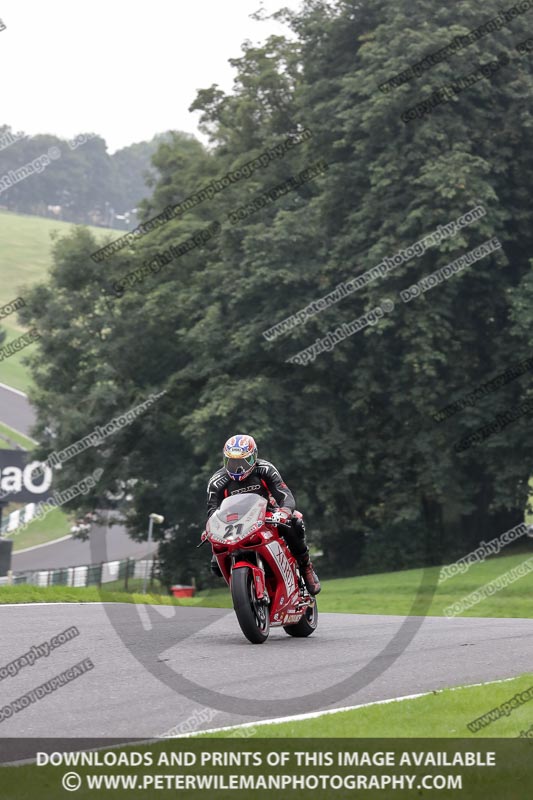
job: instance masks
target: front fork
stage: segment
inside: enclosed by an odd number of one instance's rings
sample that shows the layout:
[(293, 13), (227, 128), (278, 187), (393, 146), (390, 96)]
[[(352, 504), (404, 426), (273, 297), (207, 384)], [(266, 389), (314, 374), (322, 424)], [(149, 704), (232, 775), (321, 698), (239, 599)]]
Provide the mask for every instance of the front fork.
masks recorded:
[(237, 560), (235, 556), (232, 557), (232, 574), (234, 569), (246, 568), (251, 569), (254, 582), (255, 593), (258, 600), (268, 604), (270, 603), (270, 599), (266, 589), (264, 564), (260, 556), (256, 554), (257, 564), (253, 564), (247, 561)]

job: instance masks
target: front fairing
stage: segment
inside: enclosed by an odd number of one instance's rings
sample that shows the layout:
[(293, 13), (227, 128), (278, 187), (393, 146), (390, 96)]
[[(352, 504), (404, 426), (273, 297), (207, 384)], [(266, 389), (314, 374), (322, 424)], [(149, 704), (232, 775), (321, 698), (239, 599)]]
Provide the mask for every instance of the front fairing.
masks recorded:
[(264, 525), (267, 503), (266, 499), (256, 494), (246, 494), (242, 493), (225, 498), (221, 505), (209, 519), (206, 528), (210, 541), (216, 544), (234, 544), (245, 539)]

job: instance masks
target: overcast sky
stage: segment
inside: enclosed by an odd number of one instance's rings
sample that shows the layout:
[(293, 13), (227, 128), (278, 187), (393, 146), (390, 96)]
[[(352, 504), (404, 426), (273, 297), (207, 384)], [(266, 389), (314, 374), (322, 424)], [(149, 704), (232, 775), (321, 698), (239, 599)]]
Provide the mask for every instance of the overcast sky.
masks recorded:
[(299, 0), (130, 0), (1, 0), (0, 18), (7, 29), (0, 32), (1, 108), (0, 124), (10, 124), (14, 131), (22, 130), (29, 134), (52, 133), (68, 139), (78, 132), (95, 132), (105, 137), (110, 152), (134, 142), (150, 139), (155, 133), (175, 129), (197, 134), (198, 113), (190, 114), (188, 108), (196, 96), (196, 90), (217, 83), (227, 91), (231, 89), (234, 73), (227, 59), (240, 56), (242, 41), (262, 42), (269, 34), (287, 32), (284, 27), (272, 21), (256, 22), (249, 17), (262, 6), (270, 13), (284, 6), (299, 8)]

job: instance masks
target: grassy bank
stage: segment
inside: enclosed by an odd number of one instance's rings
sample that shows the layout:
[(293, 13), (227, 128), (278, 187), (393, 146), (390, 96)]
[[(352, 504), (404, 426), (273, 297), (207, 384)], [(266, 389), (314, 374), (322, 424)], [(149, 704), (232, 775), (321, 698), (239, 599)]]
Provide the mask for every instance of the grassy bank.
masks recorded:
[[(51, 265), (51, 234), (66, 235), (75, 226), (71, 223), (36, 216), (17, 214), (0, 210), (0, 305), (7, 303), (21, 295), (20, 290), (22, 286), (31, 286), (45, 278)], [(125, 232), (99, 227), (87, 226), (100, 239), (111, 233), (115, 236)], [(11, 319), (15, 319), (15, 313)]]
[[(533, 540), (526, 540), (532, 544), (526, 551), (519, 555), (492, 558), (483, 563), (472, 567), (469, 572), (438, 584), (440, 568), (433, 568), (426, 570), (413, 570), (323, 581), (323, 591), (318, 598), (320, 612), (330, 612), (364, 614), (442, 616), (449, 606), (520, 565), (529, 558), (533, 558)], [(462, 616), (481, 617), (533, 618), (533, 605), (531, 601), (533, 590), (533, 571), (515, 582), (487, 597), (465, 612)], [(231, 608), (231, 598), (228, 588), (223, 586), (219, 589), (201, 592), (193, 598), (176, 601), (178, 605)], [(37, 598), (31, 587), (19, 586), (21, 602), (33, 602), (24, 597), (25, 590), (36, 599), (52, 601), (72, 598), (73, 601), (85, 599), (80, 590), (65, 590), (69, 597), (62, 597), (60, 588), (38, 590), (44, 593)], [(122, 593), (116, 597), (121, 601), (134, 602), (139, 595), (129, 595), (126, 601)], [(160, 602), (159, 595), (152, 595), (149, 602)], [(168, 602), (168, 597), (163, 594), (161, 602)], [(46, 591), (52, 592), (54, 596), (47, 597)], [(102, 600), (112, 600), (106, 596), (102, 595)], [(0, 588), (0, 599), (5, 589)], [(14, 599), (5, 602), (18, 602)], [(98, 600), (98, 594), (92, 598)]]
[[(526, 539), (523, 552), (519, 555), (496, 557), (471, 567), (466, 574), (456, 576), (438, 585), (440, 567), (423, 570), (412, 570), (322, 581), (323, 589), (318, 599), (319, 609), (324, 612), (442, 616), (449, 606), (520, 565), (529, 558), (533, 558), (533, 539)], [(533, 571), (515, 582), (487, 597), (470, 609), (464, 612), (463, 616), (508, 617), (532, 617)], [(223, 607), (231, 607), (231, 600), (227, 588), (201, 593), (191, 601), (183, 600), (183, 604)]]
[(0, 604), (71, 602), (75, 603), (104, 602), (139, 603), (170, 605), (179, 605), (178, 601), (168, 595), (131, 593), (122, 591), (112, 591), (107, 589), (99, 590), (97, 586), (82, 588), (74, 588), (59, 586), (46, 588), (23, 584), (13, 586), (0, 586)]
[[(34, 342), (26, 346), (21, 350), (8, 357), (0, 363), (0, 382), (24, 392), (27, 392), (31, 385), (31, 380), (30, 373), (26, 364), (26, 359), (34, 353), (37, 343)], [(20, 327), (16, 321), (16, 313), (0, 322), (2, 328), (7, 334), (3, 347), (18, 338), (24, 333), (24, 329)]]
[(72, 515), (68, 515), (60, 508), (55, 508), (45, 517), (41, 520), (37, 519), (30, 522), (27, 528), (11, 537), (6, 537), (12, 539), (14, 552), (38, 545), (50, 542), (63, 537), (69, 534), (72, 522)]
[[(20, 297), (24, 297), (24, 289), (46, 279), (47, 274), (52, 262), (51, 255), (51, 234), (55, 232), (62, 236), (68, 233), (73, 227), (71, 223), (2, 211), (0, 215), (0, 307)], [(31, 383), (31, 378), (24, 362), (25, 358), (32, 353), (36, 346), (32, 344), (0, 363), (0, 382), (26, 392)], [(1, 321), (1, 325), (7, 332), (6, 344), (19, 336), (24, 330), (18, 323), (17, 314), (15, 313)], [(116, 237), (118, 232), (108, 229), (88, 226), (90, 230), (100, 239), (112, 232)]]
[[(468, 728), (468, 724), (503, 703), (507, 702), (517, 693), (533, 688), (533, 672), (508, 681), (436, 691), (426, 696), (376, 705), (324, 715), (311, 719), (268, 725), (257, 724), (249, 728), (242, 728), (242, 734), (257, 738), (291, 738), (307, 737), (325, 738), (346, 737), (369, 738), (483, 738), (518, 737), (529, 730), (533, 723), (533, 700), (527, 702), (492, 722), (475, 733)], [(212, 738), (227, 738), (235, 735), (235, 731), (227, 731), (208, 735)]]
[(0, 449), (16, 449), (13, 445), (19, 445), (25, 449), (32, 450), (35, 445), (29, 438), (0, 422)]
[[(358, 797), (466, 797), (470, 800), (526, 798), (531, 795), (531, 738), (525, 739), (524, 734), (531, 736), (531, 714), (527, 702), (473, 735), (467, 724), (533, 686), (533, 673), (512, 680), (439, 691), (423, 697), (330, 714), (297, 722), (254, 726), (216, 733), (194, 735), (185, 740), (167, 739), (121, 747), (108, 762), (102, 752), (100, 765), (75, 764), (74, 782), (80, 788), (75, 797), (88, 798), (104, 795), (101, 775), (110, 776), (110, 786), (115, 798), (158, 798), (165, 787), (162, 776), (169, 775), (169, 789), (175, 795), (171, 777), (178, 771), (169, 754), (176, 754), (178, 765), (183, 752), (192, 758), (191, 767), (177, 767), (181, 773), (208, 777), (214, 774), (325, 776), (351, 776), (350, 783), (338, 791), (328, 786), (279, 791), (276, 796), (323, 800)], [(58, 766), (27, 764), (21, 766), (0, 768), (0, 778), (6, 797), (31, 798), (37, 785), (42, 800), (53, 800), (66, 794), (60, 784), (71, 760)], [(414, 776), (416, 791), (402, 784), (390, 789), (392, 779), (375, 789), (353, 790), (356, 776)], [(180, 794), (185, 797), (222, 798), (270, 796), (273, 791), (248, 790), (244, 793), (224, 788), (220, 791), (193, 789)], [(460, 777), (453, 790), (441, 791), (446, 781), (434, 784), (435, 790), (423, 787), (424, 776), (433, 784), (433, 775)], [(225, 753), (236, 758), (227, 764), (239, 764), (239, 753), (256, 754), (248, 767), (220, 766)], [(341, 753), (350, 758), (373, 755), (374, 766), (347, 766), (351, 762), (338, 758)], [(450, 766), (423, 765), (426, 752), (435, 759), (446, 753)], [(482, 767), (469, 767), (468, 755), (480, 754)], [(314, 760), (302, 769), (296, 759), (295, 752)], [(118, 752), (135, 753), (135, 762), (130, 766), (127, 757), (120, 763)], [(279, 766), (280, 760), (268, 758), (281, 753), (288, 757), (287, 766)], [(156, 774), (161, 785), (154, 789), (155, 780), (142, 778)], [(321, 753), (328, 754), (321, 766), (315, 766)], [(393, 758), (386, 767), (385, 756)], [(283, 739), (283, 743), (273, 743), (272, 739)], [(490, 762), (486, 753), (495, 753)], [(475, 738), (493, 741), (474, 742)], [(364, 740), (377, 739), (376, 744)]]

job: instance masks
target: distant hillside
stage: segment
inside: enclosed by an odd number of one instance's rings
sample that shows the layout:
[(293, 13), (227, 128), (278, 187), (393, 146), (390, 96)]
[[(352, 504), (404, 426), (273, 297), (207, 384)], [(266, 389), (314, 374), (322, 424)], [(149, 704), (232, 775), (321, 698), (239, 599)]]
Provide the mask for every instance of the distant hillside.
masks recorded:
[(95, 133), (82, 133), (71, 140), (64, 140), (52, 135), (25, 136), (23, 132), (13, 132), (9, 126), (3, 125), (0, 129), (0, 208), (19, 213), (24, 213), (84, 224), (129, 229), (137, 224), (136, 210), (141, 202), (151, 194), (146, 182), (154, 178), (151, 159), (161, 143), (167, 140), (172, 134), (159, 134), (150, 141), (132, 144), (109, 156), (105, 140)]
[[(57, 221), (31, 216), (26, 216), (0, 211), (0, 307), (23, 295), (23, 286), (31, 286), (45, 278), (52, 262), (50, 233), (55, 230), (64, 236), (72, 227), (71, 223)], [(32, 352), (34, 345), (30, 346), (0, 362), (0, 381), (23, 391), (27, 389), (30, 381), (28, 373), (22, 362), (23, 358)], [(23, 329), (17, 323), (17, 313), (13, 314), (0, 321), (0, 329), (7, 332), (5, 343), (20, 335)], [(111, 231), (103, 228), (91, 228), (98, 236), (103, 238)]]

